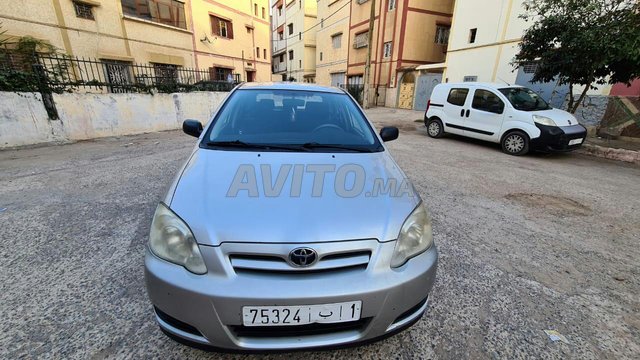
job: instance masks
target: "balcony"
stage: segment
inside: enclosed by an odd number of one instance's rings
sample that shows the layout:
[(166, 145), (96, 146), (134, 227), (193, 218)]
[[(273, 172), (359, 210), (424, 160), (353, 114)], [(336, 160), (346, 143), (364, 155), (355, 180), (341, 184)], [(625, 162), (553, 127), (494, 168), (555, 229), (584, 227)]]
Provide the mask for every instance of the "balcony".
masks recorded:
[(286, 62), (279, 63), (275, 63), (275, 61), (272, 67), (272, 72), (275, 73), (285, 72), (287, 70), (286, 63)]

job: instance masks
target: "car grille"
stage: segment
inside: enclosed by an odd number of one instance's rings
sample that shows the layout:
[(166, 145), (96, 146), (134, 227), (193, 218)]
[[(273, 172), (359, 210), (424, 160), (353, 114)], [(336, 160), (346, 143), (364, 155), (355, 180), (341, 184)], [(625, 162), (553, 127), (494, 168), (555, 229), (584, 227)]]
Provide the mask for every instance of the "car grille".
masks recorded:
[(351, 251), (332, 253), (319, 255), (319, 260), (311, 266), (307, 267), (293, 267), (286, 260), (287, 254), (230, 254), (229, 258), (232, 266), (237, 273), (248, 272), (267, 272), (272, 273), (303, 274), (349, 270), (366, 269), (371, 258), (371, 250), (363, 250), (361, 251)]
[(255, 327), (250, 327), (241, 325), (229, 326), (230, 330), (234, 333), (236, 337), (257, 338), (270, 338), (299, 337), (332, 334), (336, 333), (354, 331), (361, 331), (370, 323), (371, 318), (363, 318), (357, 321), (338, 323), (300, 325), (296, 326), (269, 326), (263, 327), (259, 326)]

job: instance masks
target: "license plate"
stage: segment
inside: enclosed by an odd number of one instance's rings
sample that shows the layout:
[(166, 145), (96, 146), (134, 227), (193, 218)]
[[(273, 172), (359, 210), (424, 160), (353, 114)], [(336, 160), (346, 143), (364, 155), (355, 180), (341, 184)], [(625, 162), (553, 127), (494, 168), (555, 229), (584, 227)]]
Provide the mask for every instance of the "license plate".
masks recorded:
[(314, 305), (284, 306), (246, 306), (242, 308), (243, 320), (243, 326), (279, 326), (302, 325), (316, 323), (336, 323), (360, 320), (362, 301), (354, 301), (348, 302)]
[(569, 141), (568, 145), (572, 145), (581, 144), (583, 142), (583, 138), (578, 138), (580, 139), (574, 139)]

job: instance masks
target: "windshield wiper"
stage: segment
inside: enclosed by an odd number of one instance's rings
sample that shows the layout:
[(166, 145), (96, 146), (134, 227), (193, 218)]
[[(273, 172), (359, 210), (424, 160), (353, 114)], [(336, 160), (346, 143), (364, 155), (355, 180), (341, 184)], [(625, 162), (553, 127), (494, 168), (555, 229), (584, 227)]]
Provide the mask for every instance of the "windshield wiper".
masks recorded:
[(336, 149), (347, 150), (357, 152), (374, 152), (370, 149), (354, 146), (343, 145), (337, 144), (322, 144), (315, 142), (309, 142), (302, 145), (303, 148), (310, 149), (317, 149), (321, 148), (332, 149), (330, 148)]
[(236, 147), (240, 148), (263, 149), (269, 150), (274, 149), (280, 150), (301, 151), (307, 151), (307, 150), (298, 146), (292, 146), (272, 144), (261, 144), (247, 143), (240, 140), (235, 140), (231, 141), (209, 141), (205, 144), (208, 146), (221, 147)]

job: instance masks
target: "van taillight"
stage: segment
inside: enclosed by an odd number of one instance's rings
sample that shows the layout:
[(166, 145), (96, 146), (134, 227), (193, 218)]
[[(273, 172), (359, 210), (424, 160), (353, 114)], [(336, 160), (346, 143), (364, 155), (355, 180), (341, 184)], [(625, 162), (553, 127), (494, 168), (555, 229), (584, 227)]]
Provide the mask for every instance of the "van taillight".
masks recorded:
[(426, 106), (425, 115), (426, 113), (429, 109), (430, 105), (430, 98), (427, 103), (427, 108)]

